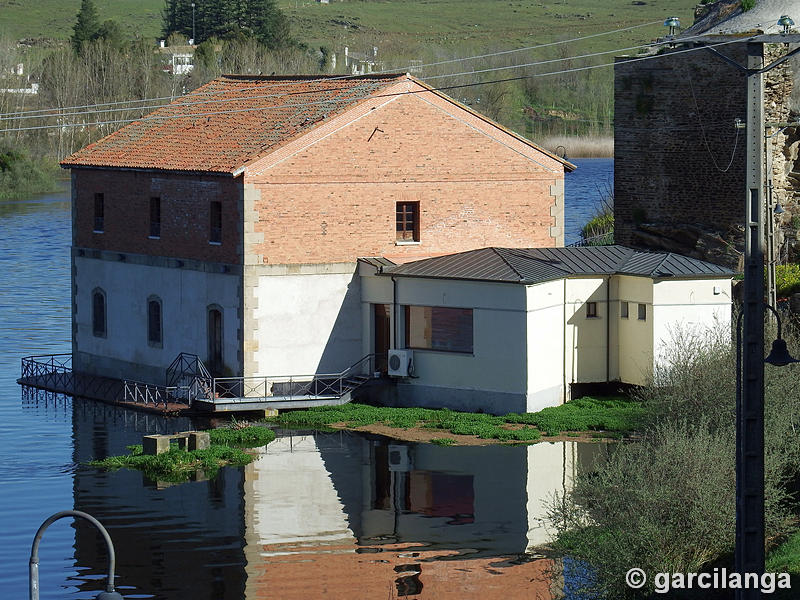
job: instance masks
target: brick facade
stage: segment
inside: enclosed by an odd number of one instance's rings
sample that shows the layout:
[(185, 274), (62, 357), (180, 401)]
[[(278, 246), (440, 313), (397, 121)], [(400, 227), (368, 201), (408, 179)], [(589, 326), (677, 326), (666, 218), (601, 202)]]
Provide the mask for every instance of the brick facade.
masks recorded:
[[(109, 169), (91, 169), (73, 168), (74, 209), (73, 238), (74, 245), (85, 248), (231, 264), (241, 263), (241, 178), (235, 179), (229, 176)], [(211, 201), (220, 201), (222, 205), (222, 244), (209, 244), (209, 213)], [(159, 239), (150, 239), (150, 197), (160, 197), (161, 233)], [(94, 233), (94, 199), (96, 193), (103, 193), (105, 209), (103, 233)]]
[[(615, 67), (615, 162), (614, 171), (615, 241), (619, 244), (676, 251), (736, 267), (743, 244), (742, 230), (744, 217), (746, 130), (733, 127), (737, 118), (746, 121), (746, 81), (742, 72), (705, 50), (674, 53), (687, 48), (680, 46), (648, 61), (632, 61), (620, 57)], [(766, 122), (785, 121), (788, 117), (788, 97), (793, 87), (788, 63), (764, 75)], [(784, 155), (785, 137), (781, 134), (770, 139), (776, 199), (785, 203), (792, 195), (787, 189), (787, 162)], [(741, 64), (746, 62), (746, 44), (734, 43), (716, 49)], [(783, 53), (783, 48), (767, 48), (767, 63)]]
[[(494, 126), (431, 93), (405, 95), (376, 101), (375, 110), (368, 105), (323, 127), (319, 131), (249, 167), (246, 178), (260, 193), (254, 232), (263, 234), (247, 253), (259, 257), (263, 263), (315, 263), (352, 261), (359, 256), (384, 256), (401, 261), (489, 246), (524, 247), (561, 245), (563, 241), (563, 218), (554, 209), (563, 205), (563, 165)], [(419, 244), (396, 244), (395, 211), (397, 202), (419, 202)]]

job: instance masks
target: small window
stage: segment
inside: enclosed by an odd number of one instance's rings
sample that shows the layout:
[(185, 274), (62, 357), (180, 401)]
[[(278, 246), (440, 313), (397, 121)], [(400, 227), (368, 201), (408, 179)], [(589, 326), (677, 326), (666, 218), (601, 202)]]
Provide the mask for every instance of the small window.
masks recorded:
[(104, 291), (97, 287), (92, 294), (92, 331), (94, 336), (99, 337), (106, 337), (107, 329), (106, 306), (106, 296)]
[(597, 302), (586, 302), (586, 318), (594, 318), (598, 317), (597, 310)]
[(629, 317), (629, 303), (627, 302), (621, 302), (620, 305), (620, 314), (621, 318), (626, 319), (630, 318)]
[(419, 231), (419, 202), (398, 202), (396, 205), (396, 240), (402, 242), (418, 242), (420, 238)]
[(148, 341), (149, 345), (161, 347), (163, 342), (162, 329), (162, 309), (161, 300), (155, 296), (148, 299), (147, 311), (148, 315)]
[(160, 238), (161, 232), (161, 204), (160, 197), (150, 197), (150, 219), (149, 236), (152, 238)]
[(212, 201), (210, 204), (210, 223), (209, 242), (213, 244), (221, 244), (222, 240), (222, 225), (221, 202), (217, 201)]
[(645, 321), (647, 316), (646, 304), (640, 304), (642, 303), (638, 304), (638, 320)]
[(95, 193), (94, 198), (94, 213), (93, 228), (94, 232), (100, 233), (104, 232), (104, 193)]
[(413, 348), (464, 353), (473, 353), (473, 309), (423, 306), (405, 306), (405, 323), (406, 347)]

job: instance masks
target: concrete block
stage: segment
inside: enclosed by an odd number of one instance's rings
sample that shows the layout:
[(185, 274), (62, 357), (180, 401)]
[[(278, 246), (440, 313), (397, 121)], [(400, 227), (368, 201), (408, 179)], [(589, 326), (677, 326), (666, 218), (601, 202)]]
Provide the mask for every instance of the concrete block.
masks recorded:
[(188, 442), (189, 436), (184, 434), (179, 436), (172, 436), (172, 439), (176, 439), (177, 443), (179, 449), (183, 451), (187, 451), (188, 447)]
[(142, 442), (143, 448), (143, 454), (150, 455), (156, 455), (167, 452), (169, 451), (170, 443), (170, 436), (160, 435), (150, 435), (146, 436), (143, 436)]
[(188, 436), (188, 450), (200, 450), (210, 448), (210, 436), (208, 432), (190, 432)]

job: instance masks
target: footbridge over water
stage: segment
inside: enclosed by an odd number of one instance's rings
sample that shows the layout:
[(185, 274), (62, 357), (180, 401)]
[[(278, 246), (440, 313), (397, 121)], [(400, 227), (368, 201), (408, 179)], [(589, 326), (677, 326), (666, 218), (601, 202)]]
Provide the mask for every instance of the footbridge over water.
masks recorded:
[(365, 356), (342, 372), (299, 375), (213, 377), (197, 355), (182, 352), (166, 370), (165, 384), (116, 379), (73, 371), (71, 354), (60, 354), (29, 356), (21, 359), (21, 375), (17, 382), (22, 385), (121, 405), (167, 413), (202, 412), (210, 413), (309, 408), (314, 406), (341, 405), (351, 401), (355, 391), (376, 378), (376, 369), (380, 356), (373, 354)]

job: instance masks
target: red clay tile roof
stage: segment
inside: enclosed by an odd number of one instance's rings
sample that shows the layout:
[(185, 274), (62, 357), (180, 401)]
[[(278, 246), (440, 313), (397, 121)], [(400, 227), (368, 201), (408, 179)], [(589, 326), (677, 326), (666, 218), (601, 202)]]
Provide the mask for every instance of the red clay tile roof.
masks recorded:
[(264, 155), (276, 146), (305, 133), (326, 117), (340, 112), (373, 94), (407, 77), (403, 74), (384, 74), (348, 78), (311, 76), (270, 76), (226, 75), (214, 80), (186, 95), (71, 155), (61, 162), (62, 168), (90, 166), (232, 173), (251, 160)]

